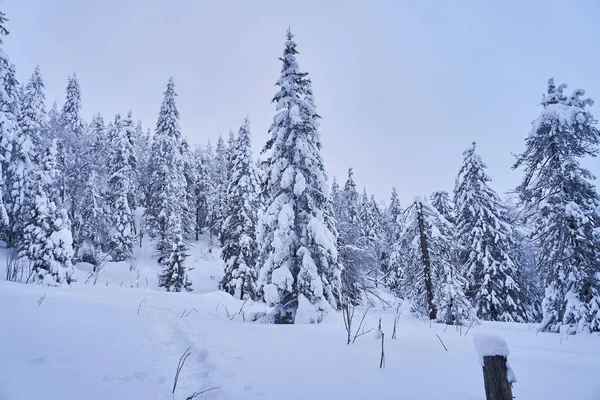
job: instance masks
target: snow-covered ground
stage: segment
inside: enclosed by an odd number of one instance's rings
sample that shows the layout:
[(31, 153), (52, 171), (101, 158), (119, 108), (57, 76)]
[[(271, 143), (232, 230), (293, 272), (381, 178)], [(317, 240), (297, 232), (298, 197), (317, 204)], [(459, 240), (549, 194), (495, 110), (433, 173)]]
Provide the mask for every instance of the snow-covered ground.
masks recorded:
[[(86, 282), (85, 264), (78, 272), (79, 281), (70, 287), (55, 288), (0, 281), (0, 400), (41, 399), (80, 400), (185, 399), (193, 393), (215, 387), (219, 388), (201, 395), (196, 399), (380, 399), (449, 399), (481, 400), (485, 398), (481, 368), (473, 343), (473, 334), (485, 332), (498, 334), (505, 339), (510, 350), (509, 362), (518, 380), (513, 387), (516, 399), (600, 399), (600, 337), (585, 335), (567, 337), (537, 332), (534, 326), (522, 324), (485, 323), (466, 332), (412, 318), (405, 311), (398, 326), (397, 340), (391, 340), (394, 309), (377, 306), (370, 310), (365, 322), (366, 329), (375, 328), (380, 317), (385, 334), (385, 369), (379, 369), (381, 340), (375, 339), (374, 331), (357, 339), (354, 345), (345, 345), (346, 335), (342, 318), (317, 325), (280, 326), (248, 321), (265, 310), (264, 304), (245, 304), (242, 313), (237, 314), (243, 303), (216, 289), (222, 268), (217, 251), (208, 252), (207, 238), (190, 248), (191, 277), (195, 291), (191, 293), (167, 293), (156, 289), (157, 267), (150, 242), (135, 250), (135, 268), (130, 271), (130, 263), (108, 263), (95, 286)], [(181, 372), (176, 391), (172, 396), (173, 381), (179, 359), (188, 347), (191, 353)], [(445, 350), (436, 335), (440, 336), (449, 351)]]

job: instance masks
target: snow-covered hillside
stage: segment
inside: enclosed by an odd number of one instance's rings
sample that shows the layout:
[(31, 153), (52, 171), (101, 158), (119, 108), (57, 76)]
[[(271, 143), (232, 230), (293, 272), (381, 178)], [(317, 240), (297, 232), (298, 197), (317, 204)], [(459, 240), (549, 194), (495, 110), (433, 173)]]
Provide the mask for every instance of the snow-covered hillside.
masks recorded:
[[(371, 309), (365, 321), (366, 330), (376, 327), (380, 317), (385, 334), (385, 369), (379, 369), (381, 341), (374, 338), (374, 331), (357, 339), (354, 345), (345, 345), (345, 331), (341, 316), (318, 325), (275, 325), (249, 321), (266, 310), (264, 304), (247, 302), (240, 313), (243, 303), (215, 289), (223, 267), (214, 250), (208, 252), (208, 243), (206, 238), (190, 248), (190, 275), (195, 291), (190, 293), (169, 293), (156, 289), (157, 266), (149, 241), (136, 250), (137, 270), (130, 271), (130, 263), (108, 263), (96, 285), (85, 284), (86, 271), (78, 270), (78, 283), (57, 288), (0, 281), (0, 400), (45, 399), (77, 400), (185, 399), (195, 392), (219, 387), (196, 398), (205, 399), (485, 399), (482, 374), (472, 339), (474, 333), (488, 331), (505, 337), (511, 352), (509, 360), (518, 380), (513, 389), (517, 399), (599, 399), (600, 337), (585, 335), (562, 337), (556, 334), (538, 333), (533, 325), (483, 322), (465, 334), (443, 325), (425, 323), (403, 312), (396, 340), (390, 339), (395, 310), (380, 305)], [(191, 352), (181, 372), (175, 395), (171, 394), (178, 361), (187, 348)], [(436, 335), (440, 336), (449, 351), (445, 350)]]

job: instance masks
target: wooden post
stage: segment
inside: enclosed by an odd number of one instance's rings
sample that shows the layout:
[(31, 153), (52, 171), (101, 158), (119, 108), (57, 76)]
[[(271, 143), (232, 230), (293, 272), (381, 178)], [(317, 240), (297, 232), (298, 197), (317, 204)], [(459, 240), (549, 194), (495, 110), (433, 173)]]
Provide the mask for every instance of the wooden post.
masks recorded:
[(483, 369), (484, 382), (486, 395), (486, 400), (513, 400), (512, 389), (512, 384), (509, 382), (508, 377), (507, 358), (505, 356), (497, 355), (491, 356), (484, 356), (483, 359), (484, 362)]

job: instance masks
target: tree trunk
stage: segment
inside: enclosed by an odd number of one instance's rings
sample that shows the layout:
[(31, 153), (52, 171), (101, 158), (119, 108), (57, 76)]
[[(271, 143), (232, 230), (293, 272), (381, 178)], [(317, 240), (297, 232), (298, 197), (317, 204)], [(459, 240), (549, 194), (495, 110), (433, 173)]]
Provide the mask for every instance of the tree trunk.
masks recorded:
[(486, 400), (513, 400), (512, 390), (512, 386), (507, 377), (507, 361), (505, 356), (484, 356), (484, 360), (483, 373), (486, 396)]
[(427, 303), (430, 320), (434, 320), (437, 314), (434, 302), (431, 274), (431, 266), (429, 253), (428, 249), (427, 238), (424, 219), (422, 213), (422, 203), (417, 203), (418, 210), (417, 211), (420, 237), (421, 255), (422, 261)]

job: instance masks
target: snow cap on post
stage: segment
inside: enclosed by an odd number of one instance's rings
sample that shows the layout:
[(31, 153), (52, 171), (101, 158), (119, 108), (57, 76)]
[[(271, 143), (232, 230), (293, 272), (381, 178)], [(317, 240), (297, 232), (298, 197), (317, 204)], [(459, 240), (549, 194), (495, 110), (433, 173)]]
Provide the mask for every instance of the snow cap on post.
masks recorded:
[(493, 334), (487, 333), (479, 333), (474, 335), (473, 340), (476, 351), (479, 357), (480, 363), (483, 367), (483, 356), (502, 356), (507, 357), (509, 354), (509, 350), (506, 342), (501, 336)]

